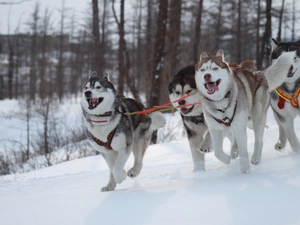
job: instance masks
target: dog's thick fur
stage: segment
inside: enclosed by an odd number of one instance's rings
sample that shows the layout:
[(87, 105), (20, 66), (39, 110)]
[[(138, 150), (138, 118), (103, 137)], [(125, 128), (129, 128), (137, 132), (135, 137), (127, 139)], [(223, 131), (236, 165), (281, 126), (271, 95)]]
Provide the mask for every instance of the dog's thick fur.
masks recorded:
[(291, 100), (284, 100), (274, 89), (271, 93), (271, 108), (273, 109), (274, 115), (279, 127), (279, 139), (275, 145), (275, 150), (281, 150), (285, 147), (288, 140), (291, 147), (294, 152), (299, 153), (300, 151), (300, 143), (295, 132), (294, 127), (294, 119), (300, 115), (300, 95), (296, 94), (300, 87), (300, 40), (293, 42), (283, 42), (279, 43), (273, 39), (272, 44), (271, 58), (272, 64), (276, 63), (281, 55), (285, 52), (296, 51), (296, 56), (290, 63), (292, 66), (284, 83), (278, 88), (286, 93), (291, 96), (293, 95), (297, 95), (293, 101), (298, 102), (298, 104), (291, 104)]
[[(207, 124), (205, 123), (204, 116), (201, 104), (194, 104), (179, 109), (189, 142), (190, 149), (193, 162), (193, 167), (194, 171), (199, 170), (204, 170), (205, 168), (204, 154), (200, 153), (197, 149), (201, 145), (205, 152), (211, 152), (211, 139), (208, 130)], [(181, 69), (177, 74), (173, 76), (171, 81), (168, 86), (169, 92), (169, 97), (174, 107), (182, 106), (186, 104), (190, 104), (202, 102), (202, 97), (197, 90), (195, 80), (195, 65), (190, 65)], [(178, 102), (177, 100), (188, 94), (192, 94), (190, 96)]]
[[(268, 108), (270, 100), (270, 96), (269, 92), (284, 82), (290, 67), (290, 60), (294, 59), (295, 53), (286, 54), (280, 57), (276, 63), (264, 71), (249, 72), (248, 70), (237, 68), (233, 72), (225, 61), (223, 50), (220, 49), (215, 56), (208, 56), (205, 52), (201, 54), (199, 63), (196, 66), (195, 80), (198, 89), (204, 97), (203, 102), (203, 109), (212, 139), (212, 144), (216, 157), (224, 163), (229, 164), (232, 158), (240, 156), (240, 169), (242, 173), (246, 173), (250, 172), (250, 167), (247, 146), (247, 134), (246, 129), (249, 117), (252, 121), (255, 137), (255, 142), (254, 151), (251, 160), (252, 164), (259, 164), (261, 160), (263, 141), (263, 136), (266, 119), (266, 112)], [(238, 148), (232, 148), (231, 153), (231, 157), (223, 151), (223, 137), (230, 130), (236, 142), (232, 145)]]
[(114, 86), (109, 80), (108, 75), (100, 78), (94, 72), (84, 85), (82, 94), (81, 103), (83, 114), (83, 121), (86, 128), (91, 146), (102, 154), (110, 170), (109, 182), (100, 190), (105, 191), (114, 190), (117, 183), (121, 183), (126, 177), (126, 173), (124, 169), (125, 164), (131, 152), (133, 152), (134, 158), (134, 166), (127, 172), (127, 176), (133, 178), (139, 175), (143, 165), (143, 157), (150, 142), (153, 131), (165, 125), (165, 118), (161, 113), (153, 112), (146, 116), (140, 115), (134, 115), (128, 116), (124, 114), (127, 112), (133, 112), (140, 111), (145, 109), (143, 105), (133, 99), (117, 96)]

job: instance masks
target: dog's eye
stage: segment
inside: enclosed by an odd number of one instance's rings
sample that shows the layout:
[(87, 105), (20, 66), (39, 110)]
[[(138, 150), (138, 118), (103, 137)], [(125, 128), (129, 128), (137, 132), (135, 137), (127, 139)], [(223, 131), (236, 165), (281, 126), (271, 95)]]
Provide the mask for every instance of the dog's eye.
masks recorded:
[(178, 95), (181, 93), (178, 91), (174, 92)]
[(193, 91), (189, 90), (185, 93), (189, 94)]
[(96, 89), (101, 89), (101, 86), (96, 86)]
[(214, 67), (213, 70), (218, 70), (218, 67)]
[(86, 86), (83, 88), (86, 90), (89, 88)]
[(206, 70), (202, 68), (201, 67), (200, 71), (203, 72)]

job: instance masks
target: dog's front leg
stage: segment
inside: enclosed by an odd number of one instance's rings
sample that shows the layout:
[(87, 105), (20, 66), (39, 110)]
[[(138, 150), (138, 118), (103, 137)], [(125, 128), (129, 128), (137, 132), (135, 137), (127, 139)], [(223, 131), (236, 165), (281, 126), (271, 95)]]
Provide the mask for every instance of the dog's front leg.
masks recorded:
[(110, 171), (109, 180), (106, 186), (102, 187), (101, 190), (102, 192), (114, 190), (116, 186), (116, 183), (112, 172), (113, 166), (114, 165), (116, 160), (117, 154), (114, 150), (113, 152), (107, 153), (109, 154), (102, 153), (102, 155), (106, 162), (108, 166)]
[(224, 137), (223, 132), (222, 130), (218, 130), (216, 129), (210, 128), (210, 133), (212, 140), (212, 144), (216, 158), (217, 158), (222, 162), (226, 164), (229, 164), (231, 160), (231, 157), (224, 152), (223, 149), (223, 141)]
[(278, 113), (274, 111), (274, 116), (277, 122), (279, 129), (279, 139), (275, 145), (275, 149), (280, 151), (280, 150), (284, 149), (284, 148), (286, 145), (287, 140), (284, 129), (282, 125), (282, 123), (280, 119), (279, 118), (280, 115), (276, 114)]
[(114, 165), (112, 171), (114, 178), (117, 183), (121, 183), (125, 180), (127, 175), (126, 176), (126, 172), (124, 169), (125, 164), (131, 152), (130, 149), (131, 146), (126, 148), (118, 150), (118, 152), (116, 160)]
[(233, 136), (234, 136), (237, 143), (238, 148), (239, 152), (240, 162), (240, 167), (241, 173), (245, 173), (245, 174), (250, 172), (250, 166), (248, 153), (247, 148), (247, 135), (246, 128), (242, 130), (240, 129), (233, 129)]
[(294, 119), (292, 118), (286, 118), (286, 121), (282, 123), (282, 125), (285, 135), (287, 138), (293, 151), (296, 153), (299, 153), (300, 151), (300, 145), (299, 141), (295, 132), (294, 125)]
[(204, 137), (199, 146), (197, 146), (197, 150), (201, 152), (203, 154), (208, 153), (213, 151), (212, 146), (212, 141), (211, 136), (209, 131), (207, 129), (207, 131), (204, 135)]
[(197, 136), (193, 136), (188, 138), (189, 140), (190, 149), (193, 162), (193, 171), (204, 170), (205, 170), (205, 155), (197, 148), (200, 140), (201, 143), (202, 139), (202, 138)]

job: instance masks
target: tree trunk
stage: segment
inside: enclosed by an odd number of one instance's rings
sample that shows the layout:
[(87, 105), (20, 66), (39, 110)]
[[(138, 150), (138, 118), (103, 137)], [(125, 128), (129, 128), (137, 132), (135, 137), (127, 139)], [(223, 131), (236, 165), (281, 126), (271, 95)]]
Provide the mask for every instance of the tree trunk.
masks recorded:
[(266, 22), (264, 35), (263, 37), (261, 50), (259, 59), (257, 63), (258, 70), (259, 69), (260, 69), (264, 66), (264, 67), (267, 66), (262, 64), (264, 64), (264, 58), (267, 58), (268, 60), (270, 53), (270, 49), (266, 47), (270, 41), (271, 37), (271, 14), (272, 4), (272, 0), (266, 0)]
[(221, 28), (222, 22), (221, 24), (222, 16), (223, 4), (223, 0), (221, 0), (219, 1), (218, 12), (219, 12), (217, 16), (217, 21), (215, 35), (215, 40), (214, 55), (219, 48), (220, 39), (221, 35)]
[(124, 17), (124, 5), (125, 0), (121, 0), (120, 3), (120, 22), (119, 22), (115, 12), (114, 5), (115, 1), (113, 0), (113, 2), (112, 6), (115, 19), (118, 26), (119, 34), (119, 42), (118, 61), (118, 69), (119, 73), (118, 80), (118, 90), (119, 94), (123, 94), (124, 93), (124, 89), (125, 77), (126, 77), (125, 72), (125, 65), (124, 58), (125, 48), (124, 35), (125, 37), (124, 28), (124, 22), (125, 24)]
[(241, 59), (241, 41), (242, 43), (241, 36), (241, 20), (242, 14), (241, 16), (242, 5), (241, 0), (238, 0), (238, 12), (237, 29), (237, 58), (236, 60), (239, 64), (242, 60)]
[(282, 24), (284, 9), (285, 0), (282, 0), (281, 10), (280, 11), (279, 18), (278, 31), (276, 40), (279, 42), (281, 42), (281, 38)]
[[(161, 77), (161, 82), (160, 82), (162, 87), (167, 87), (173, 75), (174, 75), (179, 71), (180, 67), (180, 50), (181, 18), (181, 8), (182, 0), (171, 1), (173, 2), (170, 4), (169, 23), (169, 28), (167, 32), (166, 41), (166, 55), (164, 58), (164, 63), (163, 72), (164, 76)], [(161, 93), (159, 99), (161, 104), (169, 101), (168, 91), (167, 88), (162, 88)]]
[(193, 63), (195, 63), (196, 64), (199, 60), (200, 55), (199, 50), (199, 46), (201, 35), (201, 28), (202, 22), (201, 24), (203, 9), (203, 0), (199, 0), (199, 3), (196, 17), (195, 32), (194, 38), (193, 53)]
[(63, 60), (64, 46), (64, 29), (65, 11), (65, 0), (62, 0), (61, 19), (60, 23), (60, 28), (59, 47), (59, 53), (57, 70), (56, 77), (56, 81), (57, 93), (60, 101), (62, 101), (64, 88), (64, 64)]
[(260, 7), (261, 9), (261, 0), (257, 0), (257, 12), (256, 29), (256, 61), (258, 64), (260, 52), (260, 24), (261, 12)]
[(145, 88), (147, 103), (147, 104), (150, 108), (151, 89), (151, 87), (149, 84), (152, 80), (152, 74), (153, 56), (153, 52), (152, 33), (152, 0), (148, 0), (147, 5), (147, 15), (146, 34), (146, 71)]
[(102, 75), (103, 74), (102, 69), (101, 57), (102, 53), (101, 49), (100, 36), (99, 17), (98, 0), (92, 0), (93, 10), (93, 29), (94, 47), (94, 56), (92, 66), (92, 70), (97, 72), (97, 73)]
[[(168, 16), (168, 0), (160, 0), (159, 3), (159, 10), (157, 20), (157, 25), (155, 45), (154, 56), (152, 80), (151, 93), (151, 98), (149, 102), (152, 107), (160, 104), (160, 100), (159, 98), (161, 93), (162, 83), (162, 74), (164, 63), (164, 57), (165, 41), (166, 31)], [(157, 139), (157, 131), (154, 131), (152, 137), (152, 143), (156, 143)]]

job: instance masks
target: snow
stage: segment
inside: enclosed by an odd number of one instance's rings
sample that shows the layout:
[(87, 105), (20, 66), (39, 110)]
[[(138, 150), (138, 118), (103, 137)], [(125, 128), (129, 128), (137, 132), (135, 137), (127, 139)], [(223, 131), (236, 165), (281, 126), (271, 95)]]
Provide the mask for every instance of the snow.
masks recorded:
[[(238, 158), (229, 165), (225, 165), (216, 159), (213, 153), (206, 154), (206, 171), (193, 172), (188, 142), (185, 136), (181, 139), (149, 146), (145, 156), (143, 169), (139, 177), (132, 179), (128, 178), (121, 184), (117, 185), (116, 190), (109, 192), (100, 192), (101, 187), (107, 183), (109, 173), (108, 168), (101, 155), (93, 156), (66, 162), (31, 172), (8, 175), (0, 177), (0, 225), (7, 225), (94, 225), (193, 225), (197, 224), (210, 225), (296, 225), (300, 224), (299, 204), (300, 194), (300, 155), (294, 154), (289, 145), (281, 152), (274, 151), (274, 145), (278, 137), (278, 129), (270, 109), (267, 122), (268, 127), (265, 131), (263, 157), (260, 165), (252, 165), (250, 174), (240, 174)], [(252, 154), (253, 142), (253, 132), (248, 129), (248, 145), (250, 154)], [(181, 118), (176, 114), (165, 116), (178, 126), (182, 125), (173, 118)], [(298, 117), (294, 124), (299, 137), (300, 125)], [(126, 171), (132, 166), (133, 160), (132, 155), (126, 165)], [(224, 144), (225, 151), (229, 153), (230, 143), (226, 140)]]

